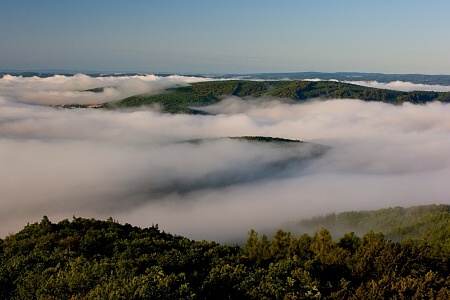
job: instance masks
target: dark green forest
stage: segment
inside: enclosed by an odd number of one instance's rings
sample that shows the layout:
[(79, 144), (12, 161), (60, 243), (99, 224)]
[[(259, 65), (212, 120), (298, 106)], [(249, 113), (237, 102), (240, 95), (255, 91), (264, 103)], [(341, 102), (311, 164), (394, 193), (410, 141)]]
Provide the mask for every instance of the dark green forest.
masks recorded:
[[(7, 299), (450, 299), (450, 284), (449, 205), (416, 207), (408, 209), (394, 208), (366, 213), (354, 212), (324, 216), (332, 224), (337, 220), (354, 220), (355, 227), (363, 224), (365, 220), (386, 219), (382, 226), (390, 233), (401, 224), (406, 228), (413, 223), (417, 234), (412, 238), (394, 241), (385, 234), (371, 230), (359, 236), (352, 231), (335, 238), (324, 226), (310, 234), (305, 233), (297, 236), (287, 231), (279, 230), (272, 236), (260, 235), (254, 230), (249, 231), (247, 241), (241, 245), (230, 245), (207, 241), (197, 241), (163, 232), (155, 225), (149, 228), (140, 228), (127, 224), (122, 225), (111, 218), (105, 221), (75, 217), (54, 224), (45, 215), (39, 223), (28, 224), (19, 232), (0, 239), (0, 299)], [(303, 221), (318, 224), (319, 218)], [(402, 221), (394, 222), (394, 215)]]
[(326, 81), (313, 82), (296, 80), (292, 81), (261, 81), (239, 80), (224, 80), (220, 81), (199, 82), (186, 86), (167, 89), (164, 93), (156, 95), (136, 95), (116, 102), (105, 103), (103, 107), (114, 108), (127, 108), (145, 105), (159, 105), (164, 112), (175, 113), (205, 113), (192, 107), (200, 108), (203, 106), (212, 105), (229, 96), (236, 96), (245, 99), (282, 99), (288, 102), (298, 103), (314, 98), (323, 100), (330, 99), (357, 99), (365, 101), (380, 101), (393, 104), (400, 104), (407, 102), (421, 104), (433, 101), (450, 102), (450, 92), (440, 92), (420, 91), (406, 92), (366, 87), (346, 83)]

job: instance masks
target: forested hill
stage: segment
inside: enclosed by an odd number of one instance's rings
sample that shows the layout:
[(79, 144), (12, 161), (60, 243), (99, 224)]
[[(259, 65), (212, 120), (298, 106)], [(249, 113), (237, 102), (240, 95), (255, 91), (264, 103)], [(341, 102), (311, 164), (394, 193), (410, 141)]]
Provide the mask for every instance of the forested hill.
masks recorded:
[(308, 232), (314, 232), (322, 227), (329, 228), (334, 235), (351, 231), (362, 234), (372, 230), (376, 232), (382, 232), (388, 238), (394, 241), (403, 241), (407, 239), (418, 241), (425, 239), (431, 242), (437, 242), (445, 245), (450, 250), (450, 205), (422, 205), (407, 208), (399, 207), (394, 207), (368, 211), (354, 211), (338, 213), (333, 213), (299, 221), (296, 225), (302, 230)]
[(418, 103), (424, 103), (432, 101), (450, 102), (450, 92), (439, 92), (421, 91), (405, 92), (365, 87), (346, 83), (327, 81), (262, 81), (236, 80), (223, 80), (221, 81), (214, 81), (194, 83), (188, 86), (169, 89), (159, 95), (137, 95), (118, 101), (106, 104), (107, 107), (114, 108), (134, 107), (144, 105), (160, 105), (163, 111), (173, 113), (202, 113), (201, 110), (194, 110), (190, 107), (199, 107), (213, 104), (228, 96), (235, 96), (243, 98), (254, 98), (281, 99), (298, 102), (313, 98), (326, 99), (358, 99), (366, 101), (380, 101), (393, 104), (400, 104), (405, 102)]
[[(252, 229), (244, 246), (218, 244), (214, 242), (196, 241), (162, 232), (157, 226), (142, 229), (128, 224), (122, 225), (110, 218), (106, 221), (78, 218), (52, 223), (46, 216), (41, 222), (27, 225), (23, 230), (0, 240), (0, 299), (450, 299), (450, 245), (440, 240), (438, 231), (432, 232), (437, 238), (414, 241), (392, 242), (381, 233), (369, 232), (361, 236), (348, 233), (334, 240), (329, 231), (323, 227), (311, 235), (295, 236), (289, 232), (278, 230), (273, 237), (260, 236)], [(433, 222), (429, 215), (422, 222)]]

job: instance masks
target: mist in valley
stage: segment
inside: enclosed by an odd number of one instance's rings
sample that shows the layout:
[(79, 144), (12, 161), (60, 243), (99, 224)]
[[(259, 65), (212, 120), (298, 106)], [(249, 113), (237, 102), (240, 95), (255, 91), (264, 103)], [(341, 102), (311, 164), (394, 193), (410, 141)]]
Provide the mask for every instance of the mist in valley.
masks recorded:
[[(211, 79), (206, 78), (179, 76), (160, 77), (155, 75), (95, 78), (80, 74), (73, 76), (57, 76), (46, 78), (5, 76), (0, 79), (0, 195), (0, 236), (16, 232), (28, 223), (39, 221), (45, 215), (55, 222), (72, 216), (105, 219), (111, 216), (120, 222), (145, 227), (157, 224), (163, 230), (191, 238), (221, 241), (240, 241), (251, 228), (262, 231), (280, 227), (286, 222), (334, 212), (436, 203), (448, 203), (450, 168), (450, 105), (441, 103), (390, 105), (385, 103), (350, 100), (309, 101), (301, 104), (289, 104), (276, 99), (261, 101), (232, 97), (204, 109), (213, 115), (178, 115), (164, 114), (147, 107), (131, 110), (62, 109), (48, 106), (77, 103), (90, 104), (116, 100), (138, 93), (157, 93), (167, 88)], [(286, 146), (226, 138), (240, 136), (269, 136), (305, 141)], [(88, 90), (103, 87), (98, 93)]]

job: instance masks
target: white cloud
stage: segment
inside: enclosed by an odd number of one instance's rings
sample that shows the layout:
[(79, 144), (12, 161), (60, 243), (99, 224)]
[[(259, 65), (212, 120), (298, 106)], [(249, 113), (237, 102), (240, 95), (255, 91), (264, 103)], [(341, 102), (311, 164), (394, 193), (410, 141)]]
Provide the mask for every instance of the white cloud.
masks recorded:
[(345, 81), (349, 83), (369, 87), (393, 90), (404, 91), (425, 91), (446, 92), (450, 92), (450, 86), (442, 85), (436, 85), (418, 84), (409, 82), (399, 81), (388, 82), (386, 83), (374, 81)]
[[(142, 226), (158, 223), (163, 230), (196, 238), (226, 240), (244, 237), (250, 228), (261, 229), (279, 225), (286, 221), (336, 211), (369, 209), (400, 205), (404, 206), (432, 203), (449, 203), (450, 187), (447, 182), (450, 175), (450, 105), (441, 103), (422, 105), (405, 104), (400, 106), (354, 100), (315, 101), (293, 105), (276, 101), (262, 102), (231, 98), (208, 109), (220, 114), (212, 116), (168, 115), (150, 111), (112, 111), (81, 109), (65, 110), (24, 103), (16, 90), (23, 88), (26, 92), (56, 90), (62, 94), (72, 89), (84, 88), (97, 79), (78, 75), (81, 83), (57, 76), (45, 80), (16, 78), (8, 84), (0, 83), (0, 170), (1, 186), (0, 215), (1, 235), (19, 231), (27, 222), (39, 221), (44, 214), (54, 221), (75, 216), (104, 218), (111, 216), (120, 221)], [(231, 140), (213, 140), (199, 144), (179, 142), (192, 139), (242, 135), (271, 136), (303, 140), (330, 146), (330, 150), (317, 159), (293, 162), (283, 173), (274, 167), (286, 162), (285, 157), (309, 157), (311, 149), (262, 146)], [(275, 170), (277, 176), (268, 175)], [(95, 81), (90, 87), (99, 86)]]
[[(73, 104), (96, 104), (115, 100), (119, 100), (136, 94), (153, 93), (159, 92), (167, 87), (208, 80), (207, 78), (181, 76), (175, 75), (164, 77), (153, 75), (142, 75), (113, 77), (92, 77), (82, 74), (77, 74), (73, 76), (55, 75), (47, 78), (14, 76), (6, 75), (0, 79), (0, 95), (31, 103), (50, 105)], [(86, 91), (94, 88), (104, 88), (101, 92)]]

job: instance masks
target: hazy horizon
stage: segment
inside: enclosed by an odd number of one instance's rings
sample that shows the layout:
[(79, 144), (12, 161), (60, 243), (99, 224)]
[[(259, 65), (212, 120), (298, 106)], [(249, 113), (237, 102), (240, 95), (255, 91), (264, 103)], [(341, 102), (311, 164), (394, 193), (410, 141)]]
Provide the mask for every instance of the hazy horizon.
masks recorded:
[(351, 0), (302, 2), (291, 0), (280, 3), (272, 1), (244, 2), (240, 1), (214, 2), (201, 0), (192, 3), (178, 0), (158, 2), (137, 0), (131, 3), (119, 1), (91, 1), (17, 0), (0, 2), (0, 37), (3, 42), (0, 54), (0, 69), (33, 70), (39, 69), (112, 71), (161, 72), (184, 74), (241, 74), (267, 72), (298, 72), (307, 71), (330, 72), (366, 72), (408, 74), (449, 74), (450, 33), (447, 13), (450, 9), (450, 3), (446, 1), (398, 1), (356, 2)]

